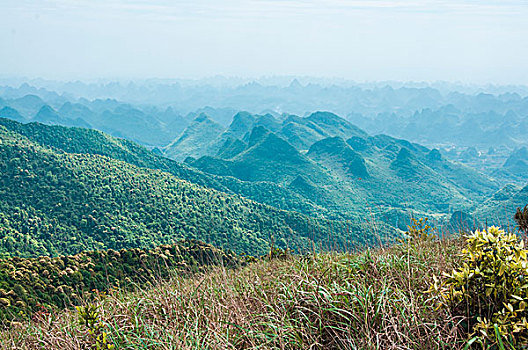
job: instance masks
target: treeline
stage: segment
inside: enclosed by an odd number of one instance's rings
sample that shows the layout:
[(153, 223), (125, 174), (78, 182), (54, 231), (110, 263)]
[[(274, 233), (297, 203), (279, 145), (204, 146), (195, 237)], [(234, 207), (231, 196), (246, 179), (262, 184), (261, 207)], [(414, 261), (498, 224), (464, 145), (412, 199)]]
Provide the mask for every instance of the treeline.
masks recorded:
[(212, 265), (235, 266), (243, 262), (234, 253), (220, 250), (198, 241), (188, 240), (171, 245), (164, 245), (148, 250), (138, 248), (115, 250), (87, 251), (71, 256), (28, 258), (14, 257), (0, 260), (0, 320), (28, 317), (34, 312), (48, 312), (54, 309), (68, 307), (90, 299), (99, 292), (107, 292), (116, 287), (127, 289), (147, 286), (174, 273), (194, 273), (202, 271)]

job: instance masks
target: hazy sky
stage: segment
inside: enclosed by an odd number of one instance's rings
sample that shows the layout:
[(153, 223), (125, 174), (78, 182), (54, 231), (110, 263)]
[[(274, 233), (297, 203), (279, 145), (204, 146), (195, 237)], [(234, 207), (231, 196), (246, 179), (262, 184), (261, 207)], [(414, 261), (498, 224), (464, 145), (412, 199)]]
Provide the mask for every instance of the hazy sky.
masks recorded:
[(220, 74), (229, 76), (298, 75), (339, 77), (360, 81), (385, 80), (442, 80), (481, 83), (505, 83), (528, 84), (528, 1), (475, 1), (453, 0), (417, 1), (365, 0), (352, 1), (342, 0), (193, 0), (189, 1), (173, 0), (0, 0), (0, 75), (38, 77), (54, 79), (120, 78), (195, 78)]

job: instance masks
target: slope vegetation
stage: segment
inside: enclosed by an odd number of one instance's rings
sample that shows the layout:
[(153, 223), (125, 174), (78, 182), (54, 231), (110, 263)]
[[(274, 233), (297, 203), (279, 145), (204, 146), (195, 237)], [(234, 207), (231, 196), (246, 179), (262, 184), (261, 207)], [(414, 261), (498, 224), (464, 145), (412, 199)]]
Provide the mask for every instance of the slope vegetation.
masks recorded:
[(55, 312), (60, 309), (88, 301), (100, 293), (110, 292), (114, 288), (125, 290), (133, 290), (139, 287), (146, 287), (175, 274), (186, 275), (206, 270), (209, 265), (235, 266), (241, 262), (233, 253), (223, 251), (197, 241), (182, 241), (175, 244), (161, 246), (147, 250), (136, 248), (129, 249), (98, 251), (87, 251), (71, 256), (28, 258), (15, 257), (0, 259), (0, 320), (12, 320), (24, 315), (41, 312)]
[(239, 194), (249, 199), (281, 209), (295, 211), (317, 217), (335, 217), (327, 208), (320, 206), (285, 187), (269, 182), (252, 182), (242, 181), (234, 177), (216, 176), (205, 173), (197, 169), (156, 154), (133, 142), (123, 139), (116, 138), (99, 131), (79, 128), (71, 128), (60, 126), (51, 126), (38, 123), (30, 123), (24, 124), (0, 117), (0, 125), (44, 146), (69, 153), (100, 155), (123, 161), (141, 167), (159, 170), (170, 173), (180, 179), (230, 194)]
[(280, 247), (288, 246), (298, 251), (310, 247), (312, 240), (320, 242), (332, 233), (334, 237), (351, 238), (354, 234), (346, 234), (345, 223), (333, 223), (323, 220), (316, 221), (300, 214), (283, 211), (242, 198), (202, 187), (179, 179), (169, 173), (143, 168), (100, 155), (66, 153), (43, 147), (16, 133), (0, 127), (0, 223), (1, 236), (0, 251), (6, 254), (16, 253), (21, 256), (72, 254), (88, 249), (116, 249), (140, 247), (152, 247), (185, 238), (194, 238), (239, 252), (258, 254), (265, 252), (272, 240)]

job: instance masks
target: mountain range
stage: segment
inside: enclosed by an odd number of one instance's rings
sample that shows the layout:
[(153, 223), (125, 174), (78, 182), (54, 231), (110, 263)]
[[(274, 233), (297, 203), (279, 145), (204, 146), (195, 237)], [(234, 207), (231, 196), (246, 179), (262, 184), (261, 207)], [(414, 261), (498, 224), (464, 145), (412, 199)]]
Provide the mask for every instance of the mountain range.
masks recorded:
[[(239, 196), (263, 205), (312, 218), (359, 224), (377, 222), (380, 232), (398, 234), (406, 225), (410, 217), (429, 216), (441, 226), (452, 224), (455, 211), (470, 215), (490, 214), (482, 209), (482, 203), (490, 203), (494, 195), (510, 182), (521, 189), (527, 180), (526, 149), (523, 145), (522, 131), (524, 98), (517, 95), (470, 96), (459, 93), (443, 95), (431, 89), (376, 89), (369, 97), (379, 102), (379, 94), (385, 94), (389, 102), (409, 98), (406, 108), (415, 112), (404, 115), (394, 110), (389, 114), (361, 111), (347, 114), (342, 118), (333, 113), (319, 111), (302, 116), (271, 111), (261, 114), (238, 112), (231, 108), (203, 107), (184, 115), (173, 106), (135, 105), (108, 98), (91, 100), (22, 87), (1, 96), (0, 109), (1, 125), (42, 147), (74, 155), (85, 154), (108, 157), (141, 168), (164, 172), (184, 181), (231, 196)], [(417, 110), (418, 106), (427, 100), (437, 108)], [(449, 134), (465, 125), (472, 129), (470, 133)], [(436, 145), (439, 134), (446, 135), (447, 144)], [(301, 91), (308, 88), (295, 84), (287, 88)], [(19, 90), (33, 93), (18, 97)], [(507, 125), (522, 125), (516, 131)], [(495, 144), (483, 153), (481, 148)], [(75, 128), (61, 128), (53, 125), (61, 125)], [(451, 100), (451, 105), (442, 105)]]
[(289, 116), (281, 120), (269, 115), (236, 114), (230, 126), (221, 131), (219, 125), (215, 125), (214, 133), (206, 133), (213, 121), (203, 115), (195, 119), (183, 134), (187, 140), (196, 140), (196, 152), (192, 154), (189, 142), (184, 148), (173, 142), (163, 150), (167, 156), (180, 160), (185, 159), (185, 163), (204, 172), (221, 177), (232, 177), (244, 182), (255, 183), (269, 182), (289, 189), (303, 197), (346, 218), (364, 217), (373, 209), (381, 218), (397, 210), (408, 215), (412, 212), (431, 215), (438, 214), (438, 220), (445, 219), (452, 210), (473, 211), (476, 202), (484, 199), (499, 189), (500, 183), (493, 178), (460, 163), (449, 160), (438, 150), (385, 135), (370, 136), (364, 131), (334, 114), (326, 112), (317, 112), (305, 117)]
[[(262, 260), (273, 266), (277, 261), (292, 264), (288, 254), (327, 251), (353, 251), (368, 246), (384, 246), (392, 242), (410, 242), (407, 233), (412, 218), (428, 218), (436, 233), (449, 235), (497, 224), (514, 231), (512, 212), (528, 203), (528, 153), (521, 130), (512, 129), (511, 120), (522, 126), (522, 112), (485, 113), (476, 109), (497, 104), (483, 98), (481, 106), (472, 105), (474, 116), (456, 109), (439, 107), (440, 118), (432, 109), (414, 113), (412, 119), (371, 117), (371, 123), (359, 115), (341, 117), (325, 110), (299, 115), (269, 111), (259, 114), (225, 108), (204, 107), (183, 115), (171, 106), (134, 105), (111, 99), (88, 100), (38, 91), (46, 100), (36, 95), (0, 97), (0, 319), (9, 321), (93, 300), (113, 292), (117, 286), (123, 294), (173, 276), (205, 272), (211, 264), (225, 275), (225, 268), (240, 267)], [(314, 263), (304, 255), (298, 260), (310, 265)], [(429, 90), (431, 104), (439, 97)], [(436, 144), (444, 133), (448, 143)], [(523, 100), (512, 96), (512, 101), (522, 106)], [(287, 89), (304, 89), (298, 83)], [(387, 132), (371, 133), (377, 127)], [(463, 133), (460, 125), (473, 130)], [(489, 137), (485, 142), (475, 141), (481, 137)], [(434, 243), (427, 235), (423, 242)], [(499, 98), (508, 106), (506, 96)], [(408, 250), (403, 244), (394, 248)]]

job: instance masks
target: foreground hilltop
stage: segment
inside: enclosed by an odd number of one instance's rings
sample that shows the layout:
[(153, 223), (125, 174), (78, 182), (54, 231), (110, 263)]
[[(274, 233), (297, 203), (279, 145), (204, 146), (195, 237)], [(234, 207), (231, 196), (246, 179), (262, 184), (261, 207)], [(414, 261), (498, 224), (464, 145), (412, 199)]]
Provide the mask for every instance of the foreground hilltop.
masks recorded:
[(424, 221), (416, 221), (400, 244), (385, 248), (368, 249), (358, 253), (322, 253), (295, 257), (283, 251), (273, 250), (264, 258), (235, 269), (217, 266), (192, 276), (175, 275), (166, 280), (161, 279), (143, 290), (131, 291), (121, 288), (98, 294), (77, 310), (54, 311), (50, 314), (45, 310), (34, 312), (31, 319), (18, 318), (0, 333), (0, 348), (33, 349), (37, 348), (86, 349), (141, 348), (164, 349), (389, 349), (519, 349), (528, 343), (528, 328), (525, 321), (528, 295), (521, 281), (508, 279), (511, 274), (528, 276), (519, 263), (527, 264), (525, 251), (518, 237), (493, 227), (466, 237), (436, 238)]
[[(392, 248), (368, 250), (358, 254), (341, 254), (329, 253), (312, 256), (287, 256), (261, 260), (240, 269), (217, 268), (190, 278), (175, 276), (142, 291), (130, 292), (117, 290), (92, 302), (98, 312), (96, 318), (103, 326), (100, 331), (105, 333), (109, 343), (119, 348), (186, 349), (208, 348), (213, 349), (311, 349), (393, 348), (440, 349), (442, 344), (450, 344), (450, 349), (457, 348), (456, 344), (463, 341), (463, 337), (445, 326), (449, 316), (443, 311), (435, 311), (434, 304), (426, 304), (427, 297), (423, 293), (433, 281), (432, 276), (448, 271), (458, 263), (457, 253), (462, 241), (447, 240), (439, 242), (422, 242), (418, 247), (398, 246)], [(36, 345), (47, 348), (78, 349), (91, 343), (85, 326), (77, 326), (79, 317), (78, 311), (64, 311), (48, 322), (43, 314), (36, 313), (32, 321), (22, 321), (11, 326), (10, 330), (0, 334), (1, 348), (6, 349), (14, 345), (20, 349), (33, 349)]]

